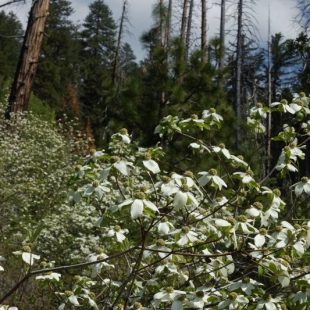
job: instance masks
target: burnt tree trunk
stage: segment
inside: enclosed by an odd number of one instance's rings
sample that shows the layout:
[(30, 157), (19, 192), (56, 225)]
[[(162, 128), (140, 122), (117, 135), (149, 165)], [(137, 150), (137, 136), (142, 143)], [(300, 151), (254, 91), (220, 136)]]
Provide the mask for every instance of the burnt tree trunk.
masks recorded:
[(15, 74), (14, 80), (11, 91), (6, 116), (9, 120), (11, 112), (23, 112), (28, 110), (28, 105), (36, 71), (42, 42), (44, 33), (44, 29), (49, 7), (50, 0), (33, 0), (30, 12), (26, 31), (18, 64)]

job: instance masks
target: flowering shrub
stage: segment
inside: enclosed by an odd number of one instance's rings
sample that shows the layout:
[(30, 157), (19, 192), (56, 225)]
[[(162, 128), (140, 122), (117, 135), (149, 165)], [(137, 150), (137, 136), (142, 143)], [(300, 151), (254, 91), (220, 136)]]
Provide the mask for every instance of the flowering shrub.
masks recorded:
[[(73, 166), (81, 157), (86, 155), (88, 147), (88, 142), (83, 135), (79, 136), (73, 129), (74, 122), (67, 122), (66, 129), (56, 123), (42, 121), (31, 113), (24, 115), (12, 115), (11, 121), (4, 119), (6, 104), (1, 102), (0, 107), (0, 186), (1, 190), (0, 199), (1, 214), (0, 212), (1, 239), (0, 254), (7, 259), (1, 264), (6, 267), (4, 273), (10, 272), (10, 277), (2, 277), (0, 287), (0, 292), (4, 292), (11, 285), (11, 281), (18, 281), (19, 276), (19, 268), (16, 261), (17, 257), (12, 257), (12, 250), (21, 249), (21, 242), (27, 237), (27, 245), (31, 243), (31, 248), (35, 247), (39, 252), (46, 251), (50, 252), (54, 250), (51, 238), (56, 236), (43, 221), (53, 214), (58, 213), (63, 203), (67, 201), (67, 183), (74, 170)], [(44, 239), (46, 229), (49, 229), (49, 240)], [(28, 262), (32, 261), (36, 256), (28, 256)], [(40, 241), (36, 240), (40, 233)], [(23, 259), (28, 255), (22, 254)]]
[[(310, 241), (310, 220), (295, 217), (299, 206), (306, 203), (310, 193), (308, 177), (304, 176), (289, 187), (291, 199), (286, 201), (280, 190), (264, 184), (270, 175), (261, 180), (256, 176), (245, 158), (233, 154), (233, 150), (227, 150), (224, 144), (214, 145), (190, 135), (194, 128), (207, 132), (219, 129), (225, 125), (222, 117), (212, 109), (203, 111), (201, 119), (197, 116), (184, 120), (170, 116), (165, 117), (156, 128), (155, 133), (172, 138), (175, 133), (190, 139), (189, 148), (204, 158), (207, 168), (203, 171), (168, 172), (161, 164), (165, 156), (160, 147), (145, 149), (134, 144), (125, 129), (114, 135), (108, 150), (92, 150), (84, 162), (77, 165), (75, 176), (70, 179), (71, 189), (68, 193), (69, 204), (63, 203), (59, 212), (43, 219), (45, 240), (56, 243), (56, 239), (49, 238), (48, 224), (61, 232), (62, 218), (70, 216), (70, 224), (59, 237), (61, 242), (71, 234), (70, 229), (75, 230), (77, 240), (72, 240), (72, 247), (62, 249), (75, 259), (82, 259), (78, 265), (58, 266), (57, 258), (50, 252), (45, 253), (45, 260), (52, 256), (56, 263), (45, 262), (40, 270), (34, 266), (39, 259), (36, 249), (24, 248), (18, 255), (29, 267), (18, 287), (26, 279), (33, 277), (44, 287), (53, 291), (58, 302), (58, 309), (239, 309), (309, 309), (310, 270), (308, 264)], [(272, 171), (283, 177), (299, 172), (299, 161), (305, 158), (303, 149), (309, 135), (307, 119), (309, 112), (309, 99), (303, 94), (294, 96), (293, 104), (274, 103), (270, 110), (260, 104), (249, 111), (248, 124), (255, 137), (264, 133), (266, 128), (264, 121), (270, 113), (290, 113), (292, 124), (283, 124), (283, 130), (272, 140), (283, 142), (283, 147), (277, 163)], [(217, 167), (208, 166), (208, 158), (217, 158)], [(4, 302), (11, 294), (7, 294), (0, 301)], [(296, 121), (300, 122), (296, 131)]]

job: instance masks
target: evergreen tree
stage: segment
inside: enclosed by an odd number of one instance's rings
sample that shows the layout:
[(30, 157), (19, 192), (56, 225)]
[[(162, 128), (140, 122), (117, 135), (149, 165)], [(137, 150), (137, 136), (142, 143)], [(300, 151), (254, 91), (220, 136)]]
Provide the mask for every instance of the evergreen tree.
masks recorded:
[(292, 54), (287, 48), (288, 40), (283, 40), (284, 36), (280, 33), (278, 33), (272, 36), (271, 43), (271, 59), (272, 65), (271, 69), (272, 83), (272, 101), (276, 101), (278, 98), (277, 94), (280, 89), (291, 85), (294, 78), (296, 77), (296, 73), (294, 74), (295, 69), (298, 64), (295, 57)]
[(69, 85), (76, 85), (78, 74), (79, 63), (78, 56), (78, 42), (76, 36), (76, 28), (73, 23), (69, 18), (74, 11), (69, 0), (51, 0), (49, 14), (47, 19), (44, 38), (37, 73), (37, 78), (35, 81), (33, 90), (36, 96), (51, 106), (56, 111), (56, 115), (60, 116), (64, 112), (62, 105), (65, 94)]
[(83, 62), (82, 73), (83, 81), (81, 87), (81, 92), (80, 97), (82, 105), (82, 112), (85, 118), (90, 120), (95, 139), (98, 145), (102, 144), (103, 132), (108, 128), (109, 98), (114, 96), (114, 88), (112, 84), (112, 63), (115, 57), (116, 31), (116, 25), (113, 19), (111, 11), (103, 0), (96, 0), (89, 5), (89, 14), (87, 15), (83, 24), (83, 29), (81, 33), (82, 46), (81, 57)]
[(310, 54), (310, 48), (309, 46), (310, 40), (309, 36), (305, 33), (301, 32), (296, 39), (287, 40), (287, 49), (289, 53), (291, 53), (292, 57), (296, 57), (297, 61), (299, 65), (297, 75), (298, 80), (294, 83), (294, 89), (297, 91), (303, 91), (310, 94), (310, 83), (309, 85), (310, 77), (310, 68), (309, 64)]
[(20, 52), (21, 45), (21, 41), (23, 33), (22, 25), (15, 14), (11, 12), (6, 14), (3, 10), (0, 13), (0, 95), (5, 90), (4, 88), (10, 86), (6, 83), (13, 79), (17, 64)]

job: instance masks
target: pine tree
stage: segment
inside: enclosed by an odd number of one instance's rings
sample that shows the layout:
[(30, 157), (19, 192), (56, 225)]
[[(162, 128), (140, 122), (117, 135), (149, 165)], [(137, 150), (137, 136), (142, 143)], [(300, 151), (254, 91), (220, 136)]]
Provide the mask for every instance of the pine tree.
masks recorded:
[(3, 91), (5, 91), (5, 86), (9, 88), (8, 82), (13, 79), (14, 73), (16, 69), (21, 46), (21, 41), (23, 33), (22, 25), (15, 14), (11, 12), (7, 14), (2, 10), (0, 13), (0, 96)]
[(112, 82), (113, 66), (113, 62), (115, 58), (116, 44), (116, 24), (112, 16), (112, 12), (103, 0), (96, 0), (89, 5), (89, 13), (84, 20), (83, 27), (81, 34), (82, 45), (81, 58), (83, 62), (81, 69), (83, 80), (80, 97), (82, 105), (82, 112), (85, 118), (90, 120), (94, 136), (97, 144), (101, 146), (104, 133), (108, 129), (109, 101), (109, 97), (113, 98), (115, 90)]
[(56, 116), (60, 116), (63, 112), (62, 106), (63, 98), (67, 91), (69, 85), (76, 85), (78, 77), (79, 60), (78, 59), (78, 42), (76, 33), (77, 31), (72, 21), (69, 19), (74, 11), (69, 0), (52, 0), (50, 4), (50, 9), (46, 24), (45, 33), (37, 73), (37, 78), (35, 82), (33, 90), (36, 96), (51, 106), (56, 112)]

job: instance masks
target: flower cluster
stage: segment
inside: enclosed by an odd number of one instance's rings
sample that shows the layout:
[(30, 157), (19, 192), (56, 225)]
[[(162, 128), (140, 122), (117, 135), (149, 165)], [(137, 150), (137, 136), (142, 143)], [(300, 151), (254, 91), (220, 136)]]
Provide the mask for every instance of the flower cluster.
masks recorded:
[[(202, 159), (202, 165), (192, 171), (175, 166), (171, 171), (162, 163), (163, 151), (160, 147), (142, 148), (131, 142), (132, 138), (124, 128), (114, 135), (107, 150), (91, 150), (83, 162), (72, 163), (72, 174), (69, 180), (68, 201), (60, 200), (53, 204), (58, 207), (41, 218), (42, 228), (30, 227), (22, 249), (14, 252), (22, 264), (23, 272), (31, 273), (39, 264), (43, 269), (35, 272), (35, 279), (44, 290), (50, 288), (56, 296), (59, 309), (102, 309), (188, 309), (268, 309), (276, 310), (297, 304), (306, 309), (310, 295), (307, 289), (310, 285), (309, 268), (306, 264), (310, 245), (310, 222), (304, 218), (299, 217), (310, 193), (310, 182), (307, 177), (288, 185), (289, 197), (278, 189), (262, 185), (266, 176), (260, 174), (253, 159), (235, 155), (222, 143), (215, 145), (190, 135), (194, 132), (217, 131), (223, 126), (223, 119), (214, 108), (202, 112), (201, 118), (196, 114), (184, 120), (171, 116), (165, 117), (156, 129), (156, 133), (171, 138), (177, 133), (191, 139), (190, 146), (197, 158)], [(285, 124), (282, 131), (273, 139), (284, 144), (277, 163), (272, 171), (283, 178), (288, 173), (298, 171), (300, 161), (304, 159), (303, 140), (300, 132), (296, 133), (294, 124)], [(295, 114), (300, 112), (308, 115), (308, 99), (295, 96), (292, 104), (275, 104), (269, 109), (259, 104), (249, 109), (248, 124), (254, 135), (254, 140), (263, 130), (263, 120), (273, 111)], [(55, 261), (55, 265), (67, 263), (65, 267), (57, 269), (50, 261)], [(74, 277), (67, 269), (79, 271)]]

